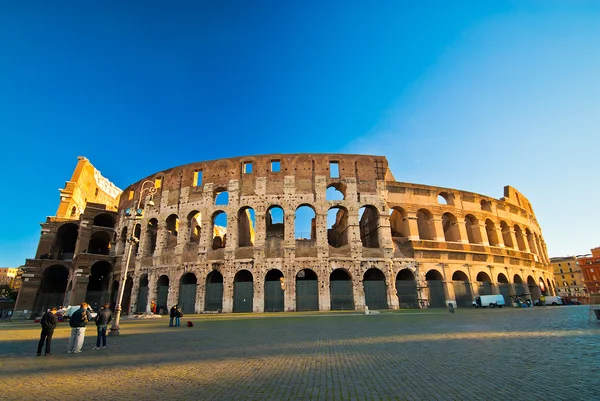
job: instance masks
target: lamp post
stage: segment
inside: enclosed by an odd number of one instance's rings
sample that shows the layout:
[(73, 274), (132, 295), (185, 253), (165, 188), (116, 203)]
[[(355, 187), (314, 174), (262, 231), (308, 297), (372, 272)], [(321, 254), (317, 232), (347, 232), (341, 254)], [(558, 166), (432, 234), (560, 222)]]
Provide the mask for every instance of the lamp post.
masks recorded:
[[(116, 315), (110, 330), (110, 335), (120, 335), (120, 327), (121, 305), (127, 280), (127, 274), (131, 256), (132, 249), (135, 244), (139, 243), (139, 238), (135, 237), (135, 221), (140, 220), (143, 216), (143, 210), (140, 206), (142, 201), (144, 192), (148, 191), (151, 197), (147, 204), (152, 207), (154, 204), (152, 197), (156, 192), (157, 190), (152, 181), (147, 180), (142, 183), (138, 201), (135, 210), (128, 208), (125, 211), (125, 218), (129, 221), (134, 222), (131, 233), (126, 240), (128, 245), (127, 256), (120, 284), (119, 293), (116, 308)], [(148, 187), (144, 186), (149, 183)]]

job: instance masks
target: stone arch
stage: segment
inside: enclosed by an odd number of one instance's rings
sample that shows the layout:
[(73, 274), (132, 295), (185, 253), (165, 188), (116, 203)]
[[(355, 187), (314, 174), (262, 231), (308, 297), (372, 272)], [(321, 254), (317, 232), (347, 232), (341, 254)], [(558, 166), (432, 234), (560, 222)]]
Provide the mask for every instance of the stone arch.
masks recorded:
[(514, 244), (513, 243), (511, 234), (511, 230), (507, 223), (503, 220), (502, 220), (500, 224), (503, 240), (505, 247), (514, 248)]
[(531, 275), (527, 277), (527, 284), (532, 301), (535, 301), (540, 299), (541, 293), (540, 289), (534, 278)]
[(441, 204), (447, 205), (454, 206), (454, 196), (452, 193), (444, 192), (440, 192), (438, 195), (438, 203)]
[(335, 183), (330, 185), (329, 185), (326, 190), (326, 199), (327, 201), (331, 201), (344, 200), (346, 196), (346, 185), (345, 185), (341, 183)]
[(244, 269), (237, 272), (234, 277), (234, 297), (233, 312), (253, 312), (253, 298), (254, 294), (253, 289), (253, 276), (251, 272), (245, 269)]
[(204, 311), (214, 311), (218, 312), (222, 311), (223, 297), (223, 276), (218, 270), (214, 270), (207, 274), (206, 281), (206, 291)]
[(266, 223), (266, 238), (278, 238), (283, 239), (285, 235), (285, 215), (284, 211), (282, 207), (278, 205), (271, 205), (267, 210), (265, 215)]
[(359, 211), (359, 218), (360, 236), (363, 247), (372, 248), (379, 248), (379, 233), (378, 233), (380, 224), (379, 219), (379, 212), (377, 208), (371, 205), (365, 205)]
[(174, 248), (177, 244), (177, 239), (179, 228), (179, 219), (177, 214), (170, 214), (165, 221), (166, 225), (166, 239), (165, 243), (167, 249)]
[(481, 210), (489, 212), (492, 212), (491, 204), (488, 200), (484, 199), (483, 198), (480, 202)]
[(119, 239), (120, 249), (120, 254), (123, 254), (125, 251), (127, 243), (127, 239), (128, 235), (127, 236), (128, 231), (128, 227), (126, 226), (124, 226), (121, 231), (121, 234)]
[(49, 308), (56, 306), (60, 306), (64, 299), (69, 277), (69, 271), (64, 265), (53, 265), (43, 269), (41, 283), (34, 302), (34, 310), (35, 314), (44, 312)]
[(500, 283), (508, 284), (509, 283), (508, 279), (505, 274), (501, 273), (499, 273), (497, 278), (497, 282)]
[(134, 236), (136, 240), (135, 241), (133, 245), (134, 249), (135, 255), (137, 255), (139, 250), (139, 244), (141, 236), (141, 223), (140, 225), (139, 223), (135, 225), (134, 230)]
[(212, 219), (212, 250), (223, 248), (225, 248), (226, 244), (227, 236), (227, 215), (223, 210), (218, 210), (214, 212)]
[(225, 187), (217, 187), (213, 192), (215, 203), (213, 203), (217, 206), (227, 206), (229, 203), (229, 193)]
[(316, 214), (314, 209), (311, 205), (303, 204), (298, 207), (295, 212), (294, 218), (295, 240), (309, 240), (313, 241), (316, 240)]
[(148, 224), (146, 230), (146, 256), (151, 256), (155, 252), (157, 243), (158, 224), (158, 220), (155, 218), (153, 218), (148, 221)]
[(147, 304), (148, 306), (149, 286), (148, 274), (144, 274), (140, 276), (139, 280), (138, 293), (136, 307), (136, 313), (142, 313), (146, 312)]
[(525, 239), (523, 232), (520, 226), (516, 224), (515, 224), (513, 228), (514, 228), (515, 235), (517, 243), (518, 249), (521, 251), (526, 252), (527, 250)]
[(458, 225), (458, 221), (456, 217), (451, 213), (447, 212), (442, 215), (442, 224), (444, 232), (445, 241), (450, 242), (460, 242), (461, 239)]
[(133, 280), (131, 276), (128, 276), (125, 282), (125, 286), (121, 306), (122, 311), (120, 312), (124, 315), (126, 315), (130, 314), (131, 301), (132, 295), (133, 284)]
[(409, 238), (410, 234), (409, 222), (407, 216), (407, 212), (403, 208), (399, 207), (394, 207), (390, 209), (390, 221), (391, 233), (392, 237)]
[(555, 292), (553, 286), (549, 279), (546, 279), (547, 287), (547, 295), (556, 295), (554, 294)]
[(530, 229), (528, 228), (526, 228), (525, 233), (526, 233), (526, 237), (529, 245), (530, 251), (533, 254), (537, 254), (537, 248), (535, 243), (534, 236)]
[(453, 273), (452, 278), (452, 283), (454, 290), (455, 298), (457, 307), (470, 307), (472, 304), (473, 297), (471, 288), (471, 284), (468, 276), (464, 271), (458, 270)]
[(96, 215), (93, 221), (93, 226), (98, 226), (110, 228), (114, 228), (115, 223), (115, 219), (110, 214), (102, 213), (97, 215)]
[(278, 269), (271, 269), (265, 274), (264, 293), (264, 312), (284, 312), (284, 289), (282, 288), (284, 276), (282, 272)]
[(327, 226), (328, 244), (333, 247), (337, 248), (348, 245), (348, 228), (349, 230), (348, 212), (346, 208), (339, 206), (329, 208), (327, 215)]
[(479, 227), (479, 223), (476, 217), (471, 214), (467, 214), (465, 217), (465, 225), (468, 239), (469, 243), (474, 244), (482, 244), (483, 241)]
[(161, 275), (158, 279), (156, 284), (157, 288), (157, 298), (156, 302), (157, 306), (157, 311), (159, 311), (159, 314), (169, 314), (168, 296), (170, 281), (168, 275)]
[(486, 227), (486, 231), (488, 239), (488, 243), (492, 246), (497, 246), (499, 245), (499, 241), (496, 228), (494, 223), (489, 219), (486, 219), (485, 223)]
[(318, 293), (319, 289), (318, 284), (318, 276), (312, 269), (303, 269), (298, 272), (295, 277), (296, 283), (296, 311), (315, 311), (319, 310), (319, 300)]
[(506, 305), (512, 305), (512, 300), (513, 290), (512, 290), (506, 275), (500, 272), (497, 277), (497, 285), (501, 295), (503, 296)]
[(188, 214), (187, 219), (187, 225), (189, 232), (188, 243), (198, 243), (200, 239), (201, 231), (201, 214), (198, 210), (193, 210)]
[(417, 213), (417, 222), (419, 234), (419, 238), (422, 240), (434, 240), (434, 236), (433, 217), (432, 213), (426, 209), (420, 209)]
[(181, 276), (180, 281), (180, 289), (179, 293), (178, 304), (184, 314), (191, 314), (195, 313), (196, 294), (197, 284), (197, 278), (195, 274), (191, 272), (187, 272)]
[(396, 278), (396, 289), (400, 308), (419, 308), (417, 285), (413, 272), (408, 268), (404, 268), (397, 273)]
[(86, 292), (85, 301), (92, 307), (94, 311), (98, 311), (100, 306), (104, 305), (105, 303), (109, 302), (109, 289), (111, 274), (113, 272), (113, 268), (112, 264), (106, 261), (99, 261), (92, 265)]
[(379, 268), (370, 268), (363, 274), (363, 284), (365, 296), (365, 304), (368, 306), (370, 310), (387, 309), (389, 308), (387, 300), (387, 289), (385, 275)]
[(89, 241), (88, 246), (87, 253), (104, 255), (108, 255), (110, 251), (110, 245), (111, 237), (109, 233), (105, 231), (97, 231), (92, 234)]
[(61, 225), (58, 229), (51, 253), (51, 258), (58, 260), (70, 260), (73, 258), (78, 237), (78, 233), (79, 225), (72, 223), (68, 223)]
[(255, 211), (250, 207), (246, 206), (241, 208), (238, 212), (238, 234), (238, 247), (254, 246), (255, 238), (255, 231), (256, 227), (255, 222)]
[(545, 296), (548, 295), (548, 290), (549, 290), (546, 286), (546, 284), (543, 278), (539, 276), (538, 281), (538, 286), (540, 290), (540, 295), (541, 295)]
[(434, 269), (432, 269), (427, 272), (425, 277), (427, 282), (429, 294), (429, 306), (433, 308), (446, 308), (446, 299), (444, 287), (443, 282), (443, 277), (441, 273)]
[(492, 284), (490, 276), (485, 272), (479, 272), (476, 277), (476, 281), (478, 282), (479, 290), (479, 295), (492, 295)]
[(345, 269), (339, 268), (334, 270), (330, 275), (330, 299), (331, 301), (330, 310), (355, 310), (352, 279), (350, 273)]

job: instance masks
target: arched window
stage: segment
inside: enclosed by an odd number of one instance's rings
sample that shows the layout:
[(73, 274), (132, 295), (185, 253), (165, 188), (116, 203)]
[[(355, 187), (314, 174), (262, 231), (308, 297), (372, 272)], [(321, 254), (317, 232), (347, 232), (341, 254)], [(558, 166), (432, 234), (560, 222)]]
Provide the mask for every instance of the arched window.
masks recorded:
[(149, 220), (147, 227), (146, 244), (146, 248), (147, 256), (152, 256), (156, 248), (157, 240), (158, 225), (158, 221), (155, 217)]
[(214, 213), (212, 221), (213, 231), (213, 240), (212, 249), (216, 249), (225, 248), (226, 244), (227, 222), (227, 214), (222, 211), (218, 211)]
[(201, 228), (201, 213), (195, 210), (188, 214), (187, 218), (189, 234), (189, 243), (198, 243), (200, 238)]
[(316, 240), (316, 214), (314, 210), (311, 206), (307, 205), (302, 205), (296, 209), (294, 217), (295, 233), (295, 239), (300, 240)]
[(266, 235), (267, 239), (275, 237), (276, 238), (284, 238), (284, 211), (281, 207), (277, 206), (272, 206), (268, 208), (266, 215)]
[(479, 228), (479, 222), (473, 215), (469, 214), (465, 216), (465, 225), (469, 243), (476, 244), (481, 244), (482, 242), (481, 234)]
[(419, 238), (422, 240), (434, 240), (433, 222), (433, 218), (432, 213), (425, 209), (420, 209), (417, 213), (417, 222), (419, 234)]
[(454, 206), (454, 195), (447, 192), (441, 192), (438, 196), (438, 203), (441, 204), (447, 205)]
[(409, 223), (407, 218), (407, 214), (405, 210), (399, 207), (395, 207), (390, 210), (390, 221), (391, 233), (392, 237), (408, 238), (409, 234)]
[(348, 244), (348, 213), (346, 209), (342, 207), (334, 207), (329, 209), (327, 216), (327, 226), (328, 244), (333, 247), (338, 248)]
[(521, 251), (525, 251), (527, 250), (525, 240), (524, 234), (523, 234), (522, 230), (519, 225), (514, 225), (514, 229), (515, 235), (517, 241), (518, 249)]
[(460, 236), (457, 219), (453, 214), (449, 213), (444, 213), (442, 216), (442, 222), (444, 233), (445, 241), (450, 242), (460, 242)]
[(217, 188), (214, 193), (215, 201), (215, 205), (220, 206), (224, 206), (228, 205), (229, 201), (229, 195), (228, 191), (224, 188)]
[(489, 244), (492, 246), (498, 246), (499, 242), (497, 233), (495, 225), (490, 219), (487, 219), (485, 223), (486, 225), (486, 231), (488, 239)]
[(492, 212), (491, 205), (489, 201), (485, 199), (482, 199), (480, 203), (481, 209), (485, 211)]
[(374, 248), (379, 248), (379, 238), (378, 234), (379, 226), (379, 214), (378, 209), (371, 205), (363, 206), (359, 211), (359, 218), (360, 236), (363, 247)]
[(166, 247), (171, 248), (175, 247), (177, 243), (177, 239), (179, 228), (179, 220), (177, 214), (172, 214), (167, 218), (166, 223), (167, 234)]
[(255, 237), (255, 211), (250, 207), (244, 207), (239, 210), (238, 215), (238, 246), (240, 247), (253, 246)]
[(340, 184), (333, 184), (335, 185), (330, 185), (326, 190), (326, 200), (330, 201), (339, 200), (344, 200), (345, 198), (345, 192), (344, 194), (345, 187)]
[(504, 245), (507, 247), (514, 248), (514, 245), (512, 239), (510, 228), (506, 222), (505, 221), (501, 221), (500, 226), (501, 224), (501, 228)]

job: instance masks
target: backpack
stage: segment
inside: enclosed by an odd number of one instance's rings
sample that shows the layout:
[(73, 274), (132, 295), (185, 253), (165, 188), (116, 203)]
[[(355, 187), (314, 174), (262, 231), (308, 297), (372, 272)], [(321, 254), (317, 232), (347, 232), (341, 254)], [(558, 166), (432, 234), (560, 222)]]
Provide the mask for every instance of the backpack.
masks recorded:
[(193, 322), (192, 321), (188, 321), (187, 323), (187, 327), (193, 327)]

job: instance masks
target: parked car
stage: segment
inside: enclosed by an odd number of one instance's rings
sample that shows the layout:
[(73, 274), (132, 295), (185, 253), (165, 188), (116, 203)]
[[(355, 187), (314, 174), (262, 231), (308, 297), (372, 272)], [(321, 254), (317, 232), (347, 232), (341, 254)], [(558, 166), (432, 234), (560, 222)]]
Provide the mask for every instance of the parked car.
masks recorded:
[(477, 308), (480, 307), (484, 308), (488, 306), (492, 308), (505, 306), (505, 303), (503, 295), (498, 294), (496, 295), (484, 295), (476, 297), (473, 301), (473, 306)]
[[(70, 318), (73, 313), (81, 308), (80, 305), (72, 305), (74, 306), (69, 306), (65, 311), (63, 316), (67, 318)], [(93, 320), (96, 317), (97, 313), (93, 311), (91, 307), (88, 306), (88, 311), (90, 311), (90, 314)]]
[(545, 296), (545, 304), (548, 305), (563, 305), (565, 304), (560, 296)]

